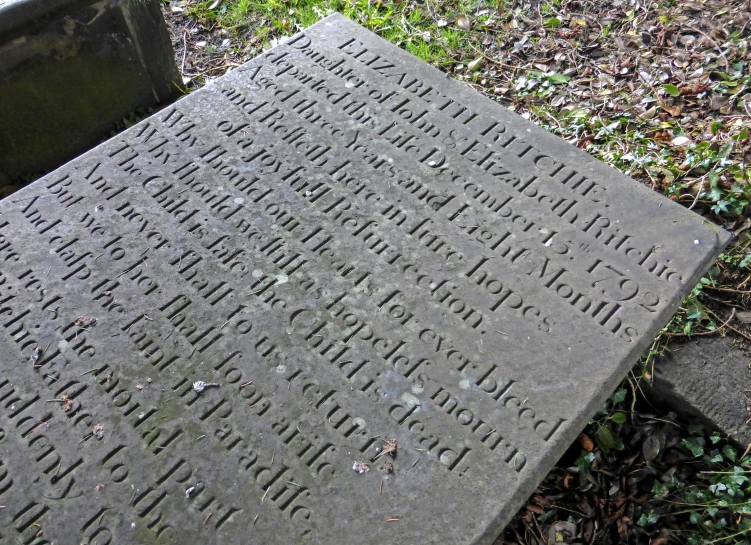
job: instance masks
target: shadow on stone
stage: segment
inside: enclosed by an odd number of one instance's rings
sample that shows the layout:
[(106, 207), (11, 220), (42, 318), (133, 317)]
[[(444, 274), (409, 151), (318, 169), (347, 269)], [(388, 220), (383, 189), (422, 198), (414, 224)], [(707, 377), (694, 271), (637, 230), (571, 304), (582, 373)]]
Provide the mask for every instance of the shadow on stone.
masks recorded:
[(181, 79), (173, 57), (173, 52), (157, 0), (104, 0), (87, 2), (67, 0), (12, 0), (0, 3), (0, 191), (9, 186), (22, 184), (86, 151), (111, 135), (117, 124), (122, 124), (123, 117), (135, 111), (163, 107), (181, 94)]

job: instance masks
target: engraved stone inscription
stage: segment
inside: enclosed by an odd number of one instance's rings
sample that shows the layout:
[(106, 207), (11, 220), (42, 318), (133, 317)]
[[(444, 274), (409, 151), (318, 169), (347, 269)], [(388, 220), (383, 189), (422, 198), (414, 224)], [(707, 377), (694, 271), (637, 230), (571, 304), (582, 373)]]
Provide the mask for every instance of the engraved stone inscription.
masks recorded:
[(729, 235), (336, 14), (34, 183), (0, 205), (0, 543), (52, 544), (271, 544), (491, 543), (726, 244)]

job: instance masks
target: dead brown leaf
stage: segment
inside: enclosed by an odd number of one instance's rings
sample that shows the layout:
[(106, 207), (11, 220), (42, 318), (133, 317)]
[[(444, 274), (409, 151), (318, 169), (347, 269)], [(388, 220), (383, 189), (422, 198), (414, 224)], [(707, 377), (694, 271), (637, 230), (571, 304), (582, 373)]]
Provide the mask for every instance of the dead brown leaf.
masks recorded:
[(582, 446), (587, 452), (591, 452), (595, 446), (594, 442), (586, 433), (581, 433), (578, 438), (578, 439)]

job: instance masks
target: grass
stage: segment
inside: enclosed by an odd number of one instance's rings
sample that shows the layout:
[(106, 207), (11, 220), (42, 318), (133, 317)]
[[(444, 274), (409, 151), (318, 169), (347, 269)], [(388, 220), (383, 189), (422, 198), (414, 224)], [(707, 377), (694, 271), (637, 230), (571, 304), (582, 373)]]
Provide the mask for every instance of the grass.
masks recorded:
[[(240, 32), (250, 28), (263, 39), (276, 35), (295, 33), (311, 25), (330, 13), (340, 12), (425, 61), (440, 67), (446, 67), (456, 63), (454, 56), (473, 41), (469, 35), (447, 25), (439, 27), (433, 20), (429, 12), (422, 9), (415, 9), (409, 4), (389, 4), (359, 0), (351, 3), (337, 0), (302, 0), (257, 2), (250, 0), (219, 3), (209, 0), (189, 4), (189, 13), (204, 24), (214, 23), (229, 31)], [(457, 13), (470, 8), (470, 3), (455, 5)], [(258, 25), (260, 17), (268, 26)]]

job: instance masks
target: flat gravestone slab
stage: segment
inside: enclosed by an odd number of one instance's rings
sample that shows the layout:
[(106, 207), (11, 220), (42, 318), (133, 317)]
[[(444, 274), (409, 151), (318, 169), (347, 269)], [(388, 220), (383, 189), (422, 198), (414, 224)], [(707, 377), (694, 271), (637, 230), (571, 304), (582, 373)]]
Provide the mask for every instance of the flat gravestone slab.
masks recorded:
[(5, 540), (62, 544), (92, 543), (271, 544), (490, 543), (602, 403), (729, 239), (729, 235), (338, 15), (334, 15), (0, 203), (0, 350), (4, 356), (0, 387), (0, 530)]

